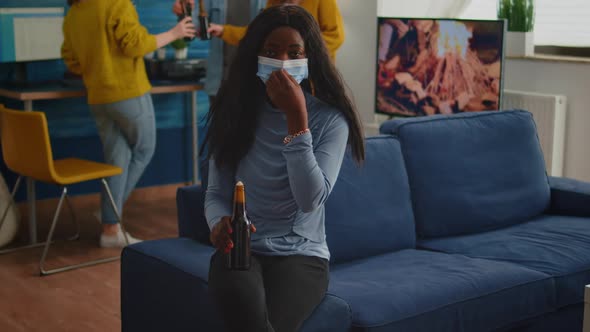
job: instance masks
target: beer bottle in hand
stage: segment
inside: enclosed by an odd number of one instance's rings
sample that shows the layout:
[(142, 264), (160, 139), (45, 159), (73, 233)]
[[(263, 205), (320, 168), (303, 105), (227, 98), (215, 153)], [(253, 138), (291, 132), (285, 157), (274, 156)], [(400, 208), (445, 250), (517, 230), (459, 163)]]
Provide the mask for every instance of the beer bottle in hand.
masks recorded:
[(205, 9), (203, 0), (199, 0), (199, 29), (200, 39), (203, 40), (210, 40), (211, 36), (209, 32), (208, 33), (209, 23), (209, 17)]
[[(180, 0), (180, 4), (182, 9), (182, 14), (178, 15), (178, 21), (180, 21), (186, 17), (191, 17), (192, 19), (192, 10), (191, 6), (188, 2), (187, 0)], [(185, 37), (183, 38), (185, 42), (189, 42), (193, 40), (195, 38), (193, 37)]]
[(232, 270), (248, 270), (250, 267), (250, 241), (251, 223), (247, 217), (245, 206), (245, 197), (244, 184), (240, 181), (235, 185), (234, 198), (234, 204), (233, 215), (231, 221), (232, 232), (231, 235), (231, 239), (233, 243), (233, 247), (230, 251), (228, 257), (228, 268)]

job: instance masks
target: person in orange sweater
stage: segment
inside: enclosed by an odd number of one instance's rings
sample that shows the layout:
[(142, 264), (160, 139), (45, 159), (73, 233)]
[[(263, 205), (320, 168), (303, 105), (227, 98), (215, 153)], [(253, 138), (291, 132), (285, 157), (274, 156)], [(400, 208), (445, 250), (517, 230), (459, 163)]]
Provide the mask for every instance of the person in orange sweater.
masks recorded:
[[(343, 42), (345, 37), (342, 18), (336, 0), (268, 0), (266, 4), (266, 8), (277, 5), (284, 4), (292, 4), (301, 6), (309, 12), (316, 20), (319, 24), (323, 39), (328, 49), (331, 59), (335, 61), (336, 52)], [(218, 37), (230, 45), (237, 45), (242, 38), (244, 37), (247, 27), (228, 24), (220, 24), (210, 23), (209, 31), (213, 36)], [(182, 9), (178, 0), (176, 0), (172, 10), (177, 14), (180, 14)], [(195, 0), (188, 0), (193, 6)]]
[[(87, 91), (87, 100), (96, 122), (99, 135), (103, 144), (105, 162), (121, 167), (124, 173), (107, 180), (119, 212), (122, 216), (123, 205), (138, 181), (154, 153), (156, 141), (156, 132), (154, 111), (150, 93), (151, 87), (146, 74), (143, 56), (178, 39), (185, 37), (194, 37), (196, 32), (190, 18), (184, 19), (171, 29), (163, 33), (152, 35), (140, 24), (138, 14), (131, 0), (67, 0), (70, 7), (63, 23), (63, 31), (64, 39), (61, 50), (63, 60), (70, 71), (81, 76)], [(118, 224), (118, 219), (108, 204), (108, 197), (103, 193), (101, 199), (101, 220), (103, 225), (100, 240), (100, 247), (121, 247), (125, 245), (124, 235)], [(131, 244), (141, 240), (127, 236)]]
[[(330, 58), (334, 61), (336, 56), (336, 52), (344, 41), (345, 36), (344, 31), (343, 22), (336, 0), (268, 0), (265, 8), (281, 4), (292, 4), (301, 6), (309, 12), (316, 20), (319, 24), (322, 36), (329, 52)], [(227, 43), (236, 46), (245, 34), (247, 27), (230, 25), (222, 25), (211, 23), (209, 31), (213, 36), (221, 38)]]

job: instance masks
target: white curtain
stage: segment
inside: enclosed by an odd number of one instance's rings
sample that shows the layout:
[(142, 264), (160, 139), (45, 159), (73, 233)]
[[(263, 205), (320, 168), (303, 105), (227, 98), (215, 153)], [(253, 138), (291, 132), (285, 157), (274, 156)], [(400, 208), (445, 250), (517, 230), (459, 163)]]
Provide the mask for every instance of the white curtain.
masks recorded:
[(378, 0), (378, 16), (403, 17), (423, 17), (446, 18), (458, 18), (464, 10), (471, 2), (471, 0)]

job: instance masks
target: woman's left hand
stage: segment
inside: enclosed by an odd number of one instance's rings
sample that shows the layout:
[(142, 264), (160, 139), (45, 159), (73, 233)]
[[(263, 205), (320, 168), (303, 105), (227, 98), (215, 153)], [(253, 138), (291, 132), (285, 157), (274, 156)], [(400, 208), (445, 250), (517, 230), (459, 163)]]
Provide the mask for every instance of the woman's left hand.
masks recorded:
[(307, 113), (305, 97), (301, 87), (294, 78), (283, 69), (272, 72), (266, 83), (266, 89), (270, 100), (274, 106), (286, 113), (288, 122), (289, 132), (291, 134), (307, 129)]

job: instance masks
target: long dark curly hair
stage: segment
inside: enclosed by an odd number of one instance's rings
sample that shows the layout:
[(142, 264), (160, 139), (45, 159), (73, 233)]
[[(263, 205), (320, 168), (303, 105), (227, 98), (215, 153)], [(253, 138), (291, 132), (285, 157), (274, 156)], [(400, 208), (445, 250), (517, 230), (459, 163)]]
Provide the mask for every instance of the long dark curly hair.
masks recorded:
[(331, 60), (321, 35), (320, 29), (314, 18), (302, 7), (291, 5), (280, 5), (268, 8), (259, 14), (248, 27), (246, 34), (240, 42), (227, 78), (222, 84), (208, 115), (208, 131), (205, 141), (208, 146), (208, 156), (214, 158), (217, 166), (235, 171), (239, 162), (248, 152), (254, 141), (259, 116), (258, 107), (266, 98), (265, 85), (256, 76), (258, 65), (258, 55), (268, 35), (277, 28), (286, 26), (295, 29), (302, 37), (308, 62), (309, 79), (303, 81), (301, 85), (305, 91), (314, 93), (315, 97), (339, 110), (345, 117), (349, 127), (349, 136), (348, 140), (354, 159), (359, 163), (364, 160), (364, 140), (362, 128), (354, 105), (346, 93), (345, 86), (341, 77)]

